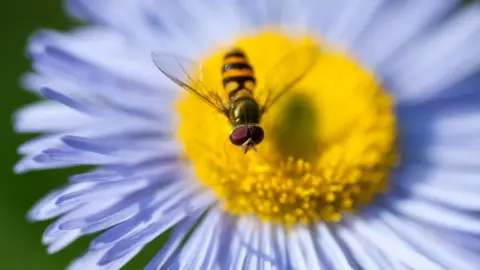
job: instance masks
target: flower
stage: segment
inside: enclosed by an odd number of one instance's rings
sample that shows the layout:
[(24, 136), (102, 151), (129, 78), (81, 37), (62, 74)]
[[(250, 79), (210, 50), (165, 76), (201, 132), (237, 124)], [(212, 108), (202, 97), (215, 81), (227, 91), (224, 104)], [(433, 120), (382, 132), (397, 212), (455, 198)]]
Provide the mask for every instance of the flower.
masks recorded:
[[(475, 269), (480, 262), (479, 219), (477, 143), (480, 94), (475, 87), (480, 78), (480, 4), (459, 7), (455, 1), (322, 1), (304, 1), (301, 5), (293, 1), (182, 1), (72, 0), (67, 2), (70, 14), (89, 23), (71, 32), (41, 31), (32, 38), (28, 51), (35, 70), (23, 78), (25, 87), (48, 98), (21, 109), (16, 115), (16, 131), (21, 132), (40, 132), (45, 134), (20, 146), (19, 151), (25, 157), (14, 167), (17, 172), (84, 165), (96, 166), (90, 171), (72, 176), (64, 187), (52, 192), (34, 206), (28, 216), (33, 221), (57, 218), (46, 230), (43, 240), (52, 254), (84, 235), (98, 233), (85, 254), (70, 265), (70, 269), (119, 269), (157, 237), (172, 228), (169, 240), (146, 269), (194, 269), (271, 269)], [(308, 74), (264, 115), (261, 123), (265, 131), (265, 139), (258, 147), (258, 153), (245, 153), (229, 143), (227, 137), (232, 128), (225, 117), (172, 82), (155, 67), (151, 57), (153, 51), (166, 51), (203, 63), (205, 78), (195, 77), (192, 84), (222, 91), (220, 67), (227, 48), (234, 45), (244, 50), (255, 71), (258, 100), (265, 102), (269, 84), (284, 85), (308, 57), (295, 57), (283, 65), (275, 66), (290, 51), (300, 50), (306, 44), (316, 44), (319, 58)], [(281, 87), (272, 87), (271, 93), (276, 94)]]

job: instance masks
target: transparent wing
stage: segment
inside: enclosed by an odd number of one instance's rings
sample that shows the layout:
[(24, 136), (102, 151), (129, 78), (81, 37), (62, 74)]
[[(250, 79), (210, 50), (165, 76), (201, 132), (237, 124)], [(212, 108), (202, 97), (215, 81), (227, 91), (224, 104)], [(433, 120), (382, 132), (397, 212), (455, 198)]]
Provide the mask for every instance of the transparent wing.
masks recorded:
[(152, 52), (152, 60), (161, 72), (178, 85), (189, 92), (195, 95), (223, 114), (227, 114), (228, 109), (224, 107), (222, 100), (218, 93), (207, 88), (203, 82), (203, 67), (195, 62), (185, 58), (162, 52)]
[(312, 68), (320, 56), (320, 51), (318, 47), (312, 46), (308, 46), (292, 51), (286, 55), (269, 70), (266, 76), (266, 84), (265, 86), (267, 93), (263, 103), (262, 110), (264, 113), (277, 101), (297, 84)]

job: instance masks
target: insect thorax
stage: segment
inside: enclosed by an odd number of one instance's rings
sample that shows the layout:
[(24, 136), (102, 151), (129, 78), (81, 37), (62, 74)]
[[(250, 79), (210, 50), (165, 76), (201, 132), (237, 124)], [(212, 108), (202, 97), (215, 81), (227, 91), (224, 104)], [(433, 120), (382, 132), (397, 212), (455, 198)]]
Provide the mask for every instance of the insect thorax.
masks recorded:
[(230, 115), (229, 114), (230, 121), (233, 126), (253, 124), (259, 124), (261, 116), (260, 108), (257, 102), (251, 97), (246, 96), (238, 99), (232, 102), (231, 106)]

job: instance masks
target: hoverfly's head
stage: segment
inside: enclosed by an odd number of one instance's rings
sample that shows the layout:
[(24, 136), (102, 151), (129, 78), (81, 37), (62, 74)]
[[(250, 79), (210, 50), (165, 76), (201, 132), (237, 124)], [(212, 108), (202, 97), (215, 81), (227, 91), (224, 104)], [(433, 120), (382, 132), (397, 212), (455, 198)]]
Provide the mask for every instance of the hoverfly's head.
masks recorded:
[(264, 138), (264, 133), (263, 129), (259, 126), (255, 125), (244, 125), (238, 126), (230, 133), (230, 139), (231, 143), (237, 146), (241, 146), (244, 149), (245, 153), (251, 148), (255, 150), (254, 146), (262, 142)]

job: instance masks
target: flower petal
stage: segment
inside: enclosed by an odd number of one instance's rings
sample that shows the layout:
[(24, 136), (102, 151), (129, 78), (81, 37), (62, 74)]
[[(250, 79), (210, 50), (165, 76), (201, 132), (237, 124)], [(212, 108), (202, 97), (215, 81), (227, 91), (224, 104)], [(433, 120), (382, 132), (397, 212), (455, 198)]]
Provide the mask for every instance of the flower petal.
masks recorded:
[(178, 223), (190, 215), (199, 215), (206, 210), (206, 205), (195, 205), (197, 206), (189, 205), (190, 209), (183, 209), (183, 211), (173, 211), (165, 214), (161, 220), (150, 224), (140, 231), (130, 235), (121, 240), (108, 250), (98, 263), (100, 265), (106, 265), (118, 259), (119, 259), (138, 248), (143, 247), (154, 239), (159, 235)]
[(349, 258), (346, 248), (340, 245), (339, 240), (334, 237), (335, 230), (330, 229), (330, 227), (323, 223), (318, 223), (320, 224), (315, 225), (316, 241), (319, 247), (316, 252), (323, 252), (327, 253), (323, 257), (328, 260), (328, 264), (334, 269), (342, 269), (347, 270), (356, 268), (355, 264), (352, 264), (352, 258)]
[(401, 2), (393, 1), (385, 1), (373, 18), (369, 22), (362, 34), (351, 47), (359, 57), (371, 67), (376, 68), (378, 73), (381, 74), (393, 63), (397, 60), (396, 53), (399, 53), (408, 43), (414, 43), (416, 39), (423, 36), (426, 31), (441, 18), (456, 7), (457, 1), (405, 1)]
[(385, 268), (381, 268), (381, 261), (376, 261), (372, 255), (371, 257), (371, 253), (374, 252), (373, 249), (369, 249), (369, 246), (361, 240), (360, 240), (358, 236), (353, 233), (350, 229), (344, 226), (340, 226), (336, 231), (341, 239), (347, 244), (353, 256), (356, 260), (359, 265), (364, 269), (380, 270)]
[(74, 129), (80, 128), (90, 124), (95, 121), (91, 117), (54, 102), (48, 101), (42, 101), (44, 102), (39, 102), (26, 106), (15, 113), (15, 130), (18, 132), (44, 132), (48, 133), (53, 132), (63, 132)]
[(214, 236), (214, 229), (216, 229), (219, 221), (220, 216), (220, 212), (215, 208), (209, 211), (198, 227), (194, 231), (192, 235), (185, 244), (185, 245), (176, 257), (172, 262), (172, 267), (176, 269), (199, 269), (200, 265), (202, 264), (208, 249), (211, 247)]
[(298, 235), (295, 231), (287, 233), (286, 241), (287, 239), (286, 243), (289, 261), (290, 266), (295, 269), (309, 269), (307, 266), (307, 260), (306, 255), (304, 255), (301, 249), (300, 242), (299, 238), (298, 240)]
[[(443, 25), (430, 33), (414, 45), (409, 47), (398, 60), (390, 66), (386, 76), (389, 82), (389, 88), (394, 89), (397, 93), (396, 99), (400, 102), (411, 100), (421, 101), (432, 97), (448, 86), (468, 77), (476, 72), (480, 64), (480, 49), (477, 45), (480, 41), (480, 4), (472, 4), (460, 11)], [(448, 60), (448, 65), (444, 64)]]
[(462, 250), (457, 247), (453, 247), (430, 232), (425, 228), (413, 222), (401, 218), (387, 211), (381, 211), (380, 214), (381, 219), (393, 230), (401, 237), (411, 245), (419, 249), (423, 253), (433, 260), (438, 262), (447, 269), (475, 269), (474, 264), (467, 261), (462, 256), (462, 252), (464, 255), (464, 250)]
[(193, 227), (198, 221), (198, 217), (194, 216), (189, 216), (178, 224), (175, 227), (172, 234), (170, 235), (169, 240), (162, 248), (162, 249), (149, 263), (144, 270), (155, 270), (162, 269), (178, 252), (178, 250), (182, 242)]
[(195, 197), (195, 188), (189, 187), (183, 183), (181, 184), (173, 185), (169, 188), (158, 190), (152, 200), (150, 200), (141, 213), (134, 217), (109, 229), (93, 240), (90, 245), (90, 249), (103, 249), (107, 247), (115, 245), (124, 239), (132, 235), (138, 234), (153, 223), (158, 223), (163, 221), (165, 214), (176, 210), (179, 215), (186, 213), (191, 204), (197, 203), (197, 207), (203, 207), (212, 203), (212, 198), (210, 194), (197, 194)]
[(414, 200), (406, 200), (392, 195), (384, 199), (388, 203), (391, 208), (408, 217), (436, 226), (440, 228), (473, 234), (477, 234), (480, 233), (480, 221), (474, 214), (464, 213), (457, 211), (431, 203)]
[(413, 249), (402, 239), (397, 236), (390, 230), (383, 226), (377, 217), (370, 217), (366, 221), (350, 218), (347, 220), (353, 231), (361, 235), (379, 247), (386, 256), (391, 258), (391, 259), (413, 268), (428, 269), (441, 269), (441, 266), (430, 260), (422, 254), (418, 253)]

